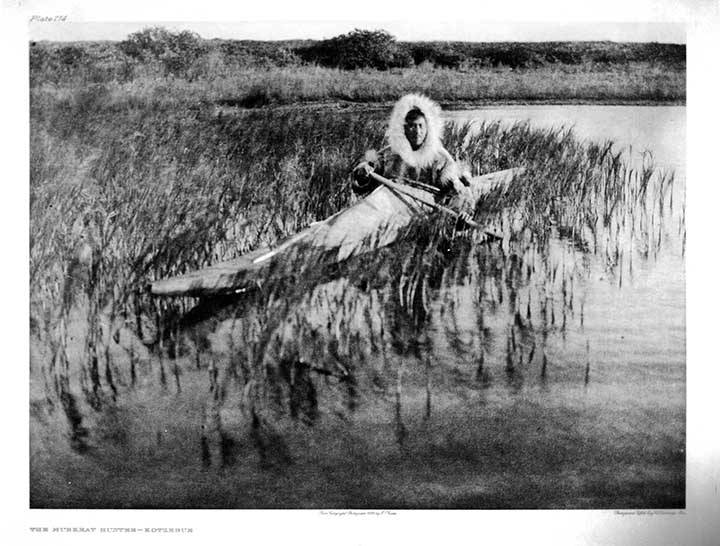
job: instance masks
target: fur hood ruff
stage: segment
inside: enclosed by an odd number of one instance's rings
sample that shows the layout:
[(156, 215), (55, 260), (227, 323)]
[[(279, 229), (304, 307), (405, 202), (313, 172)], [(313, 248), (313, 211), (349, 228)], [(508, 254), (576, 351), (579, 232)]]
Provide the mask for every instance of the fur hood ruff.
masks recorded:
[[(437, 157), (438, 152), (442, 150), (441, 140), (443, 128), (443, 123), (441, 117), (441, 110), (438, 104), (426, 97), (418, 94), (409, 94), (400, 98), (394, 107), (390, 119), (387, 134), (388, 141), (392, 151), (400, 156), (404, 162), (413, 167), (422, 169), (430, 166)], [(405, 118), (409, 111), (418, 108), (423, 114), (427, 122), (427, 135), (420, 149), (413, 151), (404, 133)]]

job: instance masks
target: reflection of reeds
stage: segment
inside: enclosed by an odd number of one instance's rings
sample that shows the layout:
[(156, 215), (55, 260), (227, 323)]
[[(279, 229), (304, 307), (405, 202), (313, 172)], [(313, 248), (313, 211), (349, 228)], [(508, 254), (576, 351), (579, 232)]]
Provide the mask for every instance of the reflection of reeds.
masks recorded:
[[(447, 148), (477, 174), (516, 166), (526, 169), (504, 192), (490, 192), (478, 201), (474, 220), (503, 235), (503, 242), (481, 244), (476, 233), (457, 233), (454, 218), (420, 218), (404, 230), (393, 249), (357, 256), (331, 268), (332, 258), (300, 246), (277, 262), (242, 295), (223, 304), (233, 324), (228, 352), (209, 367), (212, 386), (220, 390), (224, 373), (241, 385), (258, 437), (270, 428), (263, 409), (275, 405), (311, 422), (324, 392), (341, 391), (348, 410), (395, 379), (399, 442), (406, 435), (401, 413), (403, 385), (425, 381), (426, 417), (431, 416), (431, 389), (447, 373), (437, 356), (455, 355), (457, 361), (473, 363), (465, 373), (486, 383), (497, 360), (492, 340), (505, 338), (505, 373), (515, 386), (541, 351), (541, 378), (547, 378), (547, 337), (559, 331), (564, 335), (574, 319), (577, 279), (583, 277), (583, 255), (596, 254), (622, 283), (626, 248), (642, 248), (647, 258), (662, 244), (666, 211), (672, 208), (673, 176), (657, 176), (648, 158), (637, 168), (610, 144), (580, 144), (568, 129), (539, 130), (522, 123), (507, 128), (496, 123), (453, 126), (446, 137)], [(192, 354), (197, 369), (208, 365), (198, 332), (185, 336), (178, 327), (198, 300), (184, 297), (153, 302), (143, 290), (149, 280), (179, 274), (273, 244), (312, 222), (326, 217), (351, 203), (346, 174), (363, 149), (378, 145), (383, 126), (377, 114), (254, 112), (219, 119), (201, 108), (190, 117), (169, 111), (118, 111), (112, 128), (66, 104), (34, 106), (31, 158), (31, 314), (39, 331), (54, 343), (52, 372), (63, 386), (72, 377), (85, 378), (88, 403), (97, 408), (111, 401), (127, 373), (133, 386), (140, 376), (134, 344), (127, 345), (129, 368), (124, 372), (113, 363), (110, 348), (121, 323), (154, 351), (161, 386), (172, 372), (177, 393), (181, 393), (182, 357)], [(81, 308), (87, 318), (88, 353), (85, 362), (68, 362), (65, 326), (70, 310)], [(478, 317), (476, 337), (467, 335), (467, 311)], [(464, 294), (476, 294), (469, 312)], [(205, 301), (212, 315), (219, 303)], [(579, 323), (584, 323), (584, 303), (581, 299)], [(68, 126), (72, 112), (79, 128)], [(684, 202), (679, 230), (684, 234)], [(304, 407), (302, 396), (316, 401)], [(438, 329), (439, 304), (444, 313)]]
[(584, 384), (587, 388), (590, 378), (590, 345), (589, 340), (586, 343), (586, 362), (584, 380)]

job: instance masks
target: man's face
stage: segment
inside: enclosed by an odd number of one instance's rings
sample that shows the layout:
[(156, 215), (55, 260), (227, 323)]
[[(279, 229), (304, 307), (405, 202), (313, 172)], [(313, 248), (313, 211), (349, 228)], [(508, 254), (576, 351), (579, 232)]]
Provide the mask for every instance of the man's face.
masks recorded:
[(412, 149), (416, 150), (422, 146), (427, 134), (427, 123), (425, 117), (421, 115), (406, 119), (404, 127), (404, 132), (406, 137), (410, 144)]

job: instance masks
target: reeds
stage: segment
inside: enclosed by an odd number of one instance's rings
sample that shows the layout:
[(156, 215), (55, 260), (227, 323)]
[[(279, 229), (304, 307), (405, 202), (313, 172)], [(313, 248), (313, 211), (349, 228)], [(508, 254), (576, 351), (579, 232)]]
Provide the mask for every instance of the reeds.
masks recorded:
[[(97, 410), (136, 384), (140, 373), (133, 343), (123, 346), (120, 329), (129, 330), (155, 352), (153, 376), (165, 387), (172, 372), (176, 396), (183, 394), (181, 358), (191, 353), (193, 368), (212, 366), (211, 384), (215, 390), (223, 373), (238, 383), (257, 434), (269, 428), (271, 407), (312, 424), (329, 393), (340, 392), (349, 412), (373, 393), (391, 395), (383, 386), (394, 382), (398, 441), (404, 441), (407, 431), (401, 414), (403, 393), (417, 380), (426, 391), (425, 418), (430, 419), (433, 387), (444, 383), (449, 364), (438, 357), (450, 355), (468, 365), (453, 372), (489, 385), (504, 347), (504, 373), (515, 389), (532, 376), (548, 378), (547, 336), (564, 335), (572, 320), (583, 322), (584, 304), (576, 305), (576, 292), (589, 256), (595, 256), (620, 277), (634, 247), (649, 259), (664, 241), (673, 188), (671, 175), (658, 176), (649, 160), (636, 167), (609, 143), (583, 145), (567, 129), (539, 130), (522, 123), (509, 127), (494, 123), (450, 127), (445, 146), (477, 174), (518, 166), (526, 169), (503, 194), (491, 192), (478, 202), (474, 219), (504, 237), (503, 243), (481, 243), (478, 233), (458, 232), (454, 218), (418, 218), (391, 249), (352, 258), (333, 270), (316, 266), (323, 258), (301, 249), (245, 294), (230, 303), (204, 302), (231, 322), (229, 346), (222, 355), (205, 355), (196, 332), (182, 333), (183, 318), (198, 302), (190, 297), (153, 301), (144, 290), (150, 280), (177, 275), (272, 244), (350, 204), (348, 172), (365, 149), (381, 145), (383, 113), (260, 111), (221, 116), (205, 106), (185, 113), (136, 103), (97, 105), (103, 99), (83, 97), (49, 102), (46, 97), (32, 102), (30, 273), (31, 311), (36, 336), (54, 346), (49, 372), (57, 394), (66, 401), (78, 380), (89, 405)], [(68, 357), (67, 320), (84, 315), (87, 351), (84, 359), (73, 361)], [(64, 402), (78, 439), (84, 431), (75, 399)], [(127, 370), (112, 360), (111, 346), (126, 350)], [(217, 407), (211, 406), (207, 413), (216, 419)]]

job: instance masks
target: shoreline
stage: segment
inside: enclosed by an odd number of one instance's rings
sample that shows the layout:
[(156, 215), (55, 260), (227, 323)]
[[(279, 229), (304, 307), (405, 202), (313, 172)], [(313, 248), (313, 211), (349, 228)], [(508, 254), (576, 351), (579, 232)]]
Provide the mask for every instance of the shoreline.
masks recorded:
[[(687, 106), (687, 100), (675, 100), (659, 101), (637, 99), (621, 100), (615, 99), (599, 100), (577, 99), (554, 99), (502, 100), (486, 99), (488, 100), (464, 101), (437, 101), (443, 110), (450, 111), (471, 110), (487, 108), (527, 106), (634, 106), (638, 107), (649, 106)], [(289, 103), (270, 104), (254, 107), (250, 107), (235, 105), (222, 105), (214, 104), (216, 115), (249, 111), (276, 110), (335, 110), (343, 112), (384, 110), (392, 108), (394, 101), (357, 101), (338, 100), (334, 101), (304, 101)]]

